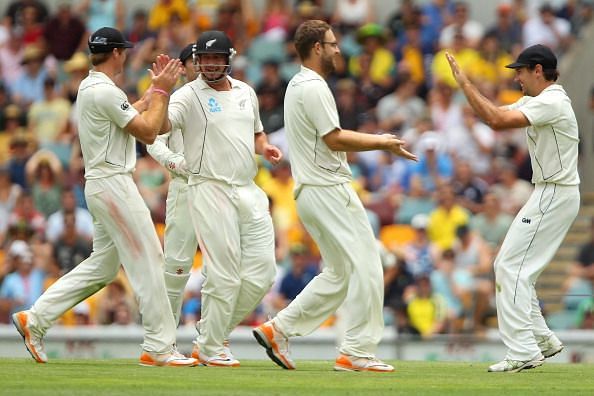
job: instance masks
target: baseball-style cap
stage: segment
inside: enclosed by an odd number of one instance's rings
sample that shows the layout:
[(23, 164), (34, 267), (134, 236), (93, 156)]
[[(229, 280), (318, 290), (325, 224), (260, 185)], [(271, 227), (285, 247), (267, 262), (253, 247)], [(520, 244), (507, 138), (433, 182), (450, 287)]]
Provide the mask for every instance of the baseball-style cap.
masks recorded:
[(549, 47), (539, 44), (524, 49), (519, 55), (516, 62), (506, 65), (506, 68), (514, 69), (524, 67), (532, 67), (538, 64), (540, 64), (544, 70), (556, 70), (557, 66), (557, 58)]
[(182, 50), (179, 55), (179, 60), (183, 63), (181, 64), (185, 63), (186, 60), (192, 56), (193, 51), (194, 43), (190, 43), (192, 44), (189, 44), (185, 47)]
[(110, 51), (115, 48), (132, 48), (133, 44), (130, 42), (125, 40), (121, 32), (116, 29), (109, 27), (104, 27), (99, 29), (89, 37), (88, 45), (91, 53), (105, 53)]

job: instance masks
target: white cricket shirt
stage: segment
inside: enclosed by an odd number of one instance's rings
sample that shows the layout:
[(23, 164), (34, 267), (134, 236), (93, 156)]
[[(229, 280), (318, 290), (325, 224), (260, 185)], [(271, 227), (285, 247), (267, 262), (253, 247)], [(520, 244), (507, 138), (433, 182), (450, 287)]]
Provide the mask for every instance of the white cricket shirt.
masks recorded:
[(509, 106), (510, 109), (516, 109), (522, 112), (531, 124), (526, 130), (527, 134), (527, 142), (533, 170), (532, 183), (554, 183), (564, 185), (578, 185), (580, 181), (578, 170), (578, 150), (579, 136), (577, 120), (571, 105), (571, 101), (562, 86), (554, 84), (545, 89), (538, 95), (534, 97), (525, 96), (515, 103)]
[(263, 131), (256, 94), (250, 86), (238, 80), (228, 77), (231, 84), (231, 91), (218, 91), (213, 89), (200, 78), (188, 83), (172, 94), (169, 106), (169, 118), (173, 130), (180, 129), (183, 134), (183, 150), (188, 168), (190, 172), (189, 184), (197, 184), (208, 179), (215, 179), (233, 185), (245, 185), (252, 182), (257, 172), (257, 165), (255, 159), (255, 148), (254, 135)]
[(139, 113), (129, 102), (126, 95), (106, 74), (95, 71), (90, 71), (87, 77), (80, 84), (77, 97), (77, 106), (79, 135), (85, 168), (85, 179), (90, 180), (125, 173), (131, 173), (134, 169), (136, 162), (135, 138), (122, 129)]
[(338, 114), (335, 101), (325, 80), (319, 74), (301, 65), (301, 70), (290, 81), (285, 95), (284, 110), (284, 120), (289, 146), (291, 167), (296, 190), (302, 185), (335, 185), (350, 182), (353, 177), (346, 158), (346, 153), (331, 150), (324, 142), (323, 137), (336, 129), (340, 129)]

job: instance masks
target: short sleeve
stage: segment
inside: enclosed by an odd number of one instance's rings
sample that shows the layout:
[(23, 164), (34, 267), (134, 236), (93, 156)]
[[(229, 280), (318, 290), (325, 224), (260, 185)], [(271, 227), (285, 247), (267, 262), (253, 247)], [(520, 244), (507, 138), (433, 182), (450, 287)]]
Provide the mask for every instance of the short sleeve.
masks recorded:
[(97, 104), (112, 122), (114, 122), (118, 127), (123, 129), (139, 113), (128, 101), (128, 99), (123, 91), (117, 88), (111, 86), (98, 96)]
[(561, 109), (560, 108), (558, 98), (548, 93), (545, 93), (532, 98), (518, 108), (526, 117), (532, 126), (540, 126), (550, 124), (557, 120), (560, 114)]
[(183, 135), (186, 121), (186, 116), (188, 113), (187, 102), (189, 101), (183, 99), (185, 98), (184, 92), (191, 88), (187, 86), (174, 92), (171, 97), (168, 109), (168, 114), (169, 120), (172, 126), (172, 130), (181, 130)]
[(322, 137), (336, 129), (340, 129), (339, 119), (335, 101), (330, 90), (326, 84), (323, 82), (319, 84), (312, 84), (304, 88), (303, 105), (306, 110), (309, 119)]
[[(251, 100), (254, 111), (254, 134), (259, 133), (264, 131), (264, 128), (260, 117), (259, 104), (257, 96), (254, 90), (250, 87), (249, 86)], [(266, 132), (270, 132), (272, 131), (268, 131)]]

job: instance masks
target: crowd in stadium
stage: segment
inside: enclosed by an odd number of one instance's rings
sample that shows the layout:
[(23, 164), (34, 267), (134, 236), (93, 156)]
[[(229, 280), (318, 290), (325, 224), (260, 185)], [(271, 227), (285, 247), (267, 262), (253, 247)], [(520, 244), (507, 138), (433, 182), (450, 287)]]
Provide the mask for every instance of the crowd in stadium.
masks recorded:
[[(87, 35), (103, 26), (118, 27), (135, 46), (130, 50), (126, 70), (118, 83), (133, 103), (151, 85), (147, 69), (160, 52), (175, 57), (204, 30), (215, 29), (228, 33), (238, 53), (232, 64), (232, 76), (252, 84), (258, 96), (262, 121), (269, 140), (290, 157), (283, 128), (283, 98), (287, 83), (299, 66), (291, 39), (297, 26), (306, 19), (324, 19), (331, 23), (340, 43), (342, 61), (329, 83), (336, 99), (342, 127), (369, 133), (391, 132), (401, 137), (420, 159), (417, 164), (381, 151), (348, 154), (356, 188), (365, 205), (381, 249), (384, 271), (386, 324), (396, 326), (399, 332), (430, 336), (441, 333), (461, 332), (481, 334), (495, 317), (492, 261), (514, 216), (532, 192), (530, 163), (523, 130), (494, 131), (476, 117), (458, 90), (443, 52), (447, 49), (488, 98), (501, 105), (513, 103), (522, 96), (511, 69), (504, 68), (524, 47), (538, 43), (546, 44), (562, 57), (580, 35), (580, 27), (591, 20), (594, 2), (587, 0), (566, 0), (560, 6), (516, 0), (501, 1), (486, 25), (471, 18), (476, 2), (402, 0), (392, 16), (380, 18), (372, 0), (336, 0), (331, 13), (323, 1), (267, 0), (261, 11), (248, 0), (155, 0), (145, 9), (129, 9), (123, 0), (89, 0), (61, 1), (52, 13), (43, 0), (13, 0), (6, 7), (0, 27), (0, 323), (8, 323), (11, 313), (29, 308), (50, 284), (86, 258), (91, 252), (94, 222), (84, 203), (84, 174), (75, 113), (78, 86), (89, 70)], [(286, 306), (317, 273), (323, 263), (316, 247), (298, 220), (293, 195), (293, 181), (288, 160), (275, 167), (261, 160), (257, 182), (269, 196), (277, 241), (278, 277), (272, 290), (245, 324), (256, 325)], [(124, 274), (98, 294), (79, 304), (60, 320), (64, 325), (133, 324), (140, 322), (133, 295)], [(162, 237), (169, 173), (147, 154), (145, 146), (139, 143), (135, 180)], [(594, 275), (594, 243), (584, 246), (565, 285), (566, 294), (591, 294)], [(193, 325), (200, 315), (201, 255), (197, 251), (194, 272), (187, 285), (181, 325)], [(576, 315), (575, 327), (594, 328), (591, 297), (569, 302)]]

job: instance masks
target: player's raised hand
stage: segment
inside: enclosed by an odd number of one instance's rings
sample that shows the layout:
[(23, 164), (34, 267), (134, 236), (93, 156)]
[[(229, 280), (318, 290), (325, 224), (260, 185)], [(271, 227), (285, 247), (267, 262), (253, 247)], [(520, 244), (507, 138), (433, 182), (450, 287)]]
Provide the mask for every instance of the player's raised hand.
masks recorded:
[(448, 62), (452, 71), (453, 76), (459, 85), (461, 85), (464, 83), (469, 81), (468, 78), (462, 69), (458, 65), (456, 60), (453, 55), (446, 51), (445, 55)]
[(152, 69), (155, 75), (157, 75), (161, 73), (167, 64), (169, 62), (170, 58), (168, 55), (164, 54), (159, 54), (155, 60), (152, 65)]
[[(155, 70), (156, 71), (150, 70), (149, 71), (154, 89), (158, 89), (170, 92), (177, 82), (182, 70), (182, 65), (179, 59), (170, 59), (165, 63), (165, 58), (161, 58), (161, 56), (166, 57), (166, 55), (159, 55), (154, 65)], [(159, 71), (157, 74), (154, 72)]]
[(273, 145), (268, 144), (264, 147), (263, 151), (263, 155), (266, 160), (268, 160), (271, 164), (276, 165), (282, 160), (283, 156), (281, 150), (277, 147)]
[(405, 149), (404, 146), (405, 142), (399, 139), (395, 136), (391, 134), (384, 134), (380, 135), (386, 140), (386, 150), (394, 154), (407, 159), (415, 161), (418, 161), (418, 157)]

